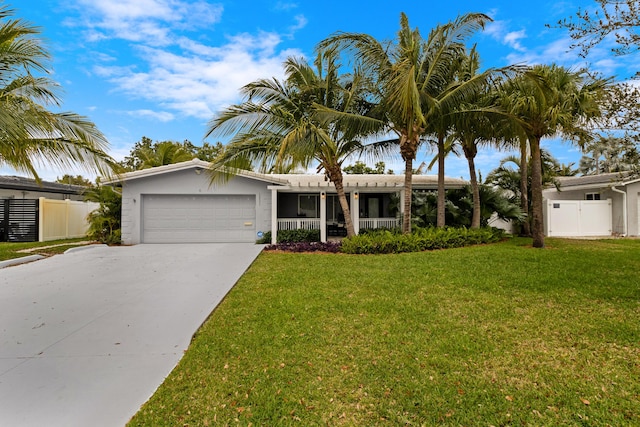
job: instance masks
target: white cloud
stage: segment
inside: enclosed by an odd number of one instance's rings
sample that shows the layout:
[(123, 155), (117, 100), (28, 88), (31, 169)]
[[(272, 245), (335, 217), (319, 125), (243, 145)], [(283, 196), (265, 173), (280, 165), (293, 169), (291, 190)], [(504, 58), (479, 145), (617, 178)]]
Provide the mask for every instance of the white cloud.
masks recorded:
[(130, 115), (135, 117), (150, 118), (162, 122), (168, 122), (174, 119), (174, 115), (171, 113), (163, 111), (155, 111), (147, 109), (140, 109), (142, 110), (137, 110), (126, 112)]
[(95, 42), (111, 38), (117, 38), (137, 42), (143, 42), (158, 46), (172, 44), (171, 29), (192, 30), (210, 26), (216, 23), (222, 18), (223, 6), (216, 4), (210, 4), (206, 1), (162, 0), (78, 0), (78, 8), (83, 17), (83, 22), (69, 22), (73, 25), (84, 25), (86, 29), (86, 36), (89, 41)]
[(217, 111), (238, 100), (240, 87), (259, 78), (281, 77), (283, 72), (282, 63), (290, 55), (302, 56), (302, 52), (294, 50), (275, 51), (281, 39), (275, 34), (265, 33), (255, 37), (245, 34), (231, 37), (226, 45), (215, 47), (203, 45), (184, 38), (180, 43), (185, 49), (179, 54), (153, 47), (140, 47), (141, 56), (148, 69), (142, 71), (133, 67), (122, 67), (96, 66), (94, 72), (109, 79), (116, 86), (118, 91), (124, 92), (136, 98), (155, 102), (164, 109), (174, 110), (185, 116), (208, 119)]
[(508, 33), (504, 36), (503, 41), (506, 44), (519, 51), (523, 51), (526, 50), (522, 45), (519, 40), (525, 38), (526, 38), (526, 32), (524, 29), (519, 31), (513, 31)]

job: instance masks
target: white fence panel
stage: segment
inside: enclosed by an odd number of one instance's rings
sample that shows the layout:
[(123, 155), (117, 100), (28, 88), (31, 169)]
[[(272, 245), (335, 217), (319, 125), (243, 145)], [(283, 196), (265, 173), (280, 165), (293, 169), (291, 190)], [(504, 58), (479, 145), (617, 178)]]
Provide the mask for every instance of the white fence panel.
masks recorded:
[(397, 227), (399, 223), (398, 219), (394, 218), (360, 218), (359, 225), (360, 229), (371, 229), (386, 228), (391, 229)]
[(39, 241), (46, 241), (62, 239), (82, 237), (86, 235), (89, 225), (87, 218), (88, 214), (99, 207), (99, 203), (67, 200), (57, 200), (40, 198), (39, 225)]
[(309, 230), (316, 229), (320, 229), (320, 219), (298, 218), (278, 218), (278, 230), (286, 230), (305, 229)]
[(544, 219), (545, 221), (545, 234), (550, 237), (576, 237), (599, 236), (609, 236), (612, 232), (612, 204), (610, 199), (598, 201), (576, 200), (547, 200)]

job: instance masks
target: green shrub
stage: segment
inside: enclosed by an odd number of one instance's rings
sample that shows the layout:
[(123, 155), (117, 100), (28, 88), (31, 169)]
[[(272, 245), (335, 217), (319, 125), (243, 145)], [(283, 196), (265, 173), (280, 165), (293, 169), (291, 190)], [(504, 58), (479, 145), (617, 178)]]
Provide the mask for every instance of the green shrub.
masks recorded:
[(272, 235), (271, 231), (268, 231), (263, 234), (263, 237), (262, 237), (257, 240), (256, 239), (256, 244), (271, 244), (271, 239)]
[(89, 224), (89, 228), (87, 232), (87, 236), (102, 243), (111, 244), (121, 244), (121, 212), (122, 198), (120, 193), (109, 186), (99, 186), (88, 190), (85, 194), (85, 200), (101, 203), (99, 208), (90, 213), (87, 217)]
[(296, 230), (282, 230), (278, 231), (277, 239), (277, 243), (287, 243), (310, 242), (316, 242), (320, 241), (320, 230), (294, 229)]
[(416, 228), (413, 233), (407, 235), (393, 232), (388, 230), (372, 231), (342, 240), (341, 252), (352, 254), (381, 254), (411, 252), (415, 252), (427, 250), (443, 249), (496, 242), (504, 238), (505, 234), (503, 230), (492, 228), (471, 229), (446, 227), (442, 228), (428, 227), (430, 228)]

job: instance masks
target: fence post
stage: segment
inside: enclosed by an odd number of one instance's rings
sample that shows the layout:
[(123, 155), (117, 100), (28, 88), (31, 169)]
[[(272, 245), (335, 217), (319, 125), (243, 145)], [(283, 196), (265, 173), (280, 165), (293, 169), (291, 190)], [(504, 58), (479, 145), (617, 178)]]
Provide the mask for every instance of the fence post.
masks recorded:
[(38, 227), (38, 241), (40, 242), (44, 242), (44, 235), (45, 237), (44, 229), (45, 225), (44, 221), (45, 213), (45, 207), (46, 203), (45, 201), (45, 197), (39, 197), (39, 204)]

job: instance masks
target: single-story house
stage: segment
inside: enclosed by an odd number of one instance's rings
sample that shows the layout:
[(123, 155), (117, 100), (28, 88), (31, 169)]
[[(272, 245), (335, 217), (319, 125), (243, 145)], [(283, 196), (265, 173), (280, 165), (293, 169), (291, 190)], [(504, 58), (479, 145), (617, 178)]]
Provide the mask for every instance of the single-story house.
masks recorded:
[(38, 199), (43, 196), (48, 199), (61, 200), (73, 200), (82, 201), (85, 188), (82, 186), (42, 181), (39, 184), (35, 179), (15, 176), (0, 176), (0, 199)]
[[(279, 229), (320, 229), (321, 241), (326, 241), (328, 236), (343, 234), (344, 217), (333, 184), (322, 175), (292, 174), (265, 174), (243, 171), (224, 183), (212, 184), (208, 171), (209, 163), (196, 159), (190, 161), (126, 173), (106, 183), (122, 186), (122, 240), (124, 244), (199, 242), (252, 242), (271, 230), (273, 242)], [(394, 197), (402, 197), (404, 175), (344, 175), (344, 185), (356, 231), (365, 228), (389, 228), (398, 225), (400, 216), (394, 206)], [(429, 175), (414, 175), (413, 189), (433, 190), (437, 188), (437, 177)], [(446, 188), (460, 188), (467, 184), (465, 180), (446, 178)]]
[(626, 172), (573, 177), (558, 177), (559, 189), (551, 188), (543, 190), (543, 196), (545, 200), (545, 224), (546, 234), (550, 236), (570, 236), (574, 237), (589, 236), (609, 236), (613, 235), (630, 236), (640, 236), (640, 175)]

